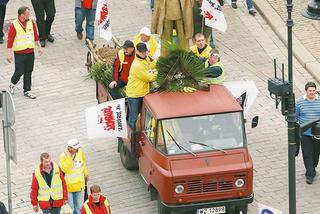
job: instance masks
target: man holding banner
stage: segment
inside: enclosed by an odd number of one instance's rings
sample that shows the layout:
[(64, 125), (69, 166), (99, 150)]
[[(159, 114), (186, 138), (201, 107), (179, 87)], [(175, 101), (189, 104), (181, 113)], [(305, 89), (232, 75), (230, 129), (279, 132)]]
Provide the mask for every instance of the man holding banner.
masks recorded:
[(82, 41), (83, 35), (83, 29), (82, 25), (84, 20), (86, 19), (86, 39), (88, 39), (92, 41), (94, 40), (94, 24), (96, 12), (97, 2), (97, 0), (75, 0), (75, 30), (77, 34), (77, 38)]

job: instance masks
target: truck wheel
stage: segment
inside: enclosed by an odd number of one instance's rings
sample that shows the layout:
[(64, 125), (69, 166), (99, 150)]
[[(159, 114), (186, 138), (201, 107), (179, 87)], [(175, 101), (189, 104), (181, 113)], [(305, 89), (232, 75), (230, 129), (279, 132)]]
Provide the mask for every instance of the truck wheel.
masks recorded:
[(130, 152), (123, 143), (119, 141), (120, 158), (123, 166), (127, 169), (130, 170), (138, 169), (138, 164), (137, 160)]
[(248, 205), (246, 204), (247, 205), (237, 206), (236, 208), (236, 212), (234, 213), (238, 214), (242, 214), (240, 213), (245, 214), (247, 214), (248, 209)]
[(158, 198), (158, 192), (151, 184), (149, 188), (150, 193), (150, 197), (151, 201), (157, 200)]

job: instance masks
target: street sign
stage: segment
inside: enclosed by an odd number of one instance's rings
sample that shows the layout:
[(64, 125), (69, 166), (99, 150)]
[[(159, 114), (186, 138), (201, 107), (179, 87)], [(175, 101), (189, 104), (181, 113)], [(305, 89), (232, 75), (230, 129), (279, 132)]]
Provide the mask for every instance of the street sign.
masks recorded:
[(6, 92), (6, 96), (7, 110), (7, 114), (8, 124), (9, 126), (13, 126), (15, 122), (15, 108), (12, 96), (11, 95), (7, 90)]
[(8, 134), (9, 152), (10, 158), (16, 165), (17, 163), (17, 154), (16, 137), (16, 132), (14, 128), (10, 126), (9, 128), (8, 126)]

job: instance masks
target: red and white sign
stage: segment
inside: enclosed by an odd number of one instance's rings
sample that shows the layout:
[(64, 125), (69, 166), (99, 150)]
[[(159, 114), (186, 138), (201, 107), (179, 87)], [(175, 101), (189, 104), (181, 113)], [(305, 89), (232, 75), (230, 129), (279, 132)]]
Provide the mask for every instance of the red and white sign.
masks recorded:
[(201, 8), (205, 21), (205, 25), (209, 27), (214, 28), (224, 33), (227, 29), (227, 23), (225, 19), (224, 14), (222, 10), (222, 8), (218, 0), (203, 0)]
[(107, 2), (109, 1), (107, 0), (98, 0), (97, 4), (96, 13), (96, 20), (98, 21), (99, 35), (101, 37), (109, 41), (112, 39), (112, 34), (110, 20), (110, 16)]
[(102, 104), (87, 108), (85, 111), (86, 115), (87, 131), (88, 137), (89, 139), (106, 138), (113, 138), (120, 137), (127, 138), (127, 125), (125, 107), (125, 98), (119, 99), (102, 103)]
[(244, 115), (246, 115), (259, 93), (259, 91), (253, 81), (231, 81), (229, 82), (225, 82), (223, 83), (227, 88), (242, 107), (244, 111)]

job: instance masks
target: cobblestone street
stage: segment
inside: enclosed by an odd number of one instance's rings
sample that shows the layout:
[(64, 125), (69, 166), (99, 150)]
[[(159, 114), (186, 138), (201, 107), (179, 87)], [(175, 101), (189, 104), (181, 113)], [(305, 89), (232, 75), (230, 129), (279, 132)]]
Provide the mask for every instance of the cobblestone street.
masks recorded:
[[(43, 56), (36, 55), (35, 68), (33, 74), (33, 92), (39, 96), (34, 101), (23, 96), (22, 80), (18, 85), (19, 89), (13, 97), (15, 102), (17, 142), (18, 164), (11, 163), (12, 175), (13, 206), (15, 214), (28, 214), (33, 213), (29, 198), (32, 172), (39, 162), (39, 157), (42, 152), (49, 152), (56, 162), (68, 139), (78, 138), (82, 145), (87, 158), (90, 181), (89, 185), (95, 183), (101, 185), (104, 194), (108, 196), (113, 214), (141, 213), (146, 214), (157, 213), (157, 201), (151, 201), (147, 188), (137, 171), (128, 171), (122, 167), (117, 149), (117, 141), (96, 140), (88, 141), (87, 136), (84, 109), (96, 104), (94, 81), (86, 79), (87, 71), (85, 66), (87, 50), (83, 40), (77, 40), (74, 28), (74, 0), (56, 0), (57, 15), (52, 28), (56, 41), (45, 46)], [(225, 34), (214, 32), (215, 44), (222, 56), (228, 81), (235, 80), (253, 80), (260, 92), (247, 118), (249, 122), (254, 115), (260, 116), (259, 126), (253, 129), (247, 124), (248, 144), (254, 164), (254, 186), (255, 200), (249, 207), (249, 214), (258, 214), (257, 203), (261, 203), (283, 211), (284, 214), (288, 213), (287, 140), (287, 132), (286, 123), (279, 109), (275, 109), (275, 102), (269, 95), (267, 88), (267, 79), (273, 76), (273, 59), (276, 58), (279, 63), (287, 63), (287, 49), (259, 13), (254, 17), (249, 15), (243, 1), (239, 1), (237, 11), (227, 4), (223, 7), (229, 28)], [(112, 33), (122, 41), (133, 38), (143, 26), (150, 26), (151, 16), (148, 0), (115, 0), (110, 2)], [(320, 197), (315, 197), (320, 194), (320, 180), (317, 176), (313, 185), (305, 184), (303, 160), (301, 154), (296, 158), (297, 196), (297, 213), (319, 213)], [(304, 93), (305, 82), (314, 80), (308, 72), (294, 58), (294, 89), (297, 98)], [(0, 89), (7, 89), (14, 69), (14, 64), (5, 63), (6, 45), (0, 45)], [(0, 146), (0, 201), (7, 203), (7, 191), (4, 146)], [(24, 4), (32, 7), (29, 0), (11, 0), (7, 6), (6, 23), (16, 18), (17, 9)], [(295, 29), (311, 27), (310, 32), (316, 40), (319, 35), (319, 25), (298, 19)], [(311, 50), (316, 59), (320, 59), (320, 47), (307, 43), (306, 48)], [(269, 1), (280, 13), (284, 13), (284, 1)], [(97, 45), (102, 46), (105, 42), (96, 36)], [(297, 33), (297, 37), (302, 40), (311, 35), (301, 35)], [(0, 145), (3, 142), (1, 134)]]

